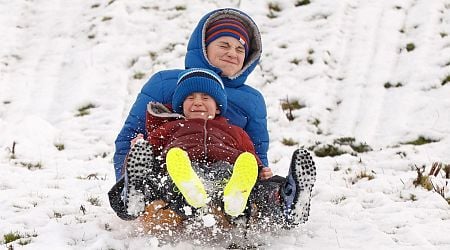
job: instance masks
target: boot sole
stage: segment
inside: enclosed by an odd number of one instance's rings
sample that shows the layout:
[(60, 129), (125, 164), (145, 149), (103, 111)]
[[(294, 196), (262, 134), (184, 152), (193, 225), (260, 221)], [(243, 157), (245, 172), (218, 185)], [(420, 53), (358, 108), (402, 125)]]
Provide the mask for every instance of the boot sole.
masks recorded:
[(207, 201), (208, 197), (204, 186), (200, 179), (192, 168), (191, 163), (187, 154), (185, 151), (179, 148), (173, 148), (168, 151), (166, 156), (166, 160), (167, 170), (172, 180), (183, 196), (186, 200), (189, 205), (196, 208), (206, 206)]

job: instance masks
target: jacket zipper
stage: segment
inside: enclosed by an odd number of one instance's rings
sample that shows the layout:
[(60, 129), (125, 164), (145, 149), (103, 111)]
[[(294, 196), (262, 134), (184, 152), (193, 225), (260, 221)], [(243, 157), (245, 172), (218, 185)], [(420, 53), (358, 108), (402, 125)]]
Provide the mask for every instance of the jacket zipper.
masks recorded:
[(207, 133), (208, 135), (207, 128), (207, 120), (208, 122), (207, 118), (204, 123), (204, 127), (203, 125), (204, 131), (204, 145), (205, 161), (206, 161), (208, 157), (207, 156)]

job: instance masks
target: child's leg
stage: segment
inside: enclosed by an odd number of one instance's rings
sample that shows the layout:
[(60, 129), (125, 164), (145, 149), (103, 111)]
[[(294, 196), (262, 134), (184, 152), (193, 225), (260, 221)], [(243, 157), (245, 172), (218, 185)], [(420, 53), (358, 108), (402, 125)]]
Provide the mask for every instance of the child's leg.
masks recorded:
[(160, 198), (159, 188), (156, 184), (161, 182), (158, 177), (161, 173), (161, 168), (156, 162), (151, 146), (147, 141), (139, 140), (131, 149), (126, 160), (126, 173), (111, 189), (108, 193), (110, 204), (119, 217), (125, 220), (133, 220), (144, 211), (145, 204)]
[(284, 207), (284, 203), (281, 194), (282, 187), (286, 180), (284, 177), (274, 176), (272, 178), (265, 180), (260, 180), (256, 183), (248, 203), (252, 204), (250, 212), (250, 224), (259, 230), (268, 231), (281, 228), (285, 224)]
[(151, 146), (147, 141), (143, 140), (138, 140), (133, 146), (130, 150), (126, 160), (126, 170), (125, 183), (127, 184), (126, 193), (126, 199), (125, 203), (127, 206), (127, 210), (128, 214), (136, 216), (144, 212), (145, 206), (145, 195), (144, 191), (145, 187), (145, 183), (144, 182), (149, 172), (152, 171), (152, 163), (154, 160), (153, 152)]
[(188, 204), (195, 208), (204, 207), (208, 200), (207, 194), (205, 188), (203, 184), (193, 169), (188, 155), (185, 151), (179, 148), (173, 148), (168, 151), (166, 158), (166, 162), (167, 170), (173, 182), (186, 200)]
[(237, 216), (241, 214), (245, 209), (250, 194), (256, 182), (258, 174), (258, 169), (257, 162), (254, 156), (251, 153), (245, 152), (240, 154), (235, 163), (233, 168), (233, 172), (230, 179), (224, 189), (223, 193), (224, 209), (226, 213), (232, 216)]
[(137, 216), (127, 214), (127, 207), (124, 200), (125, 200), (124, 194), (125, 186), (125, 181), (123, 176), (110, 190), (108, 193), (109, 200), (111, 208), (115, 211), (118, 216), (119, 217), (124, 220), (132, 220), (136, 219)]
[(285, 202), (285, 211), (288, 228), (303, 223), (305, 223), (308, 219), (310, 208), (311, 194), (316, 178), (316, 169), (315, 164), (309, 152), (303, 149), (297, 149), (293, 154), (289, 171), (285, 185), (284, 185), (282, 194)]

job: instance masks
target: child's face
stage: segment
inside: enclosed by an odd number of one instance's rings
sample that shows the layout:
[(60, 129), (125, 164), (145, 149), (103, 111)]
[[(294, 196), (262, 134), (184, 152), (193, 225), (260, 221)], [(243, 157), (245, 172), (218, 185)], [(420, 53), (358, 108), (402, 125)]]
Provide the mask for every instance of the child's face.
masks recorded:
[(220, 113), (220, 112), (215, 101), (212, 97), (207, 94), (198, 92), (195, 92), (186, 97), (183, 103), (183, 111), (185, 116), (189, 119), (198, 118), (207, 120), (208, 119), (214, 119), (215, 115)]

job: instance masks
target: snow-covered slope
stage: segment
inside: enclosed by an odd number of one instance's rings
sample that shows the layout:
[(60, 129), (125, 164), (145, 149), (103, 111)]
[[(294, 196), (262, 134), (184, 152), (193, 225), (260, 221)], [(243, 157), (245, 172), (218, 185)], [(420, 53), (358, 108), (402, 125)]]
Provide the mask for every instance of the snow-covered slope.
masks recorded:
[[(318, 179), (313, 193), (312, 210), (309, 222), (301, 228), (267, 240), (268, 248), (303, 249), (446, 249), (450, 248), (450, 205), (440, 194), (412, 184), (417, 177), (416, 167), (426, 166), (424, 174), (428, 174), (433, 162), (450, 163), (450, 0), (346, 0), (340, 1), (312, 0), (310, 4), (301, 5), (295, 0), (263, 1), (190, 1), (180, 0), (158, 1), (84, 1), (28, 0), (12, 1), (0, 0), (0, 231), (1, 248), (28, 249), (129, 249), (156, 248), (157, 242), (153, 237), (139, 235), (134, 225), (116, 217), (109, 205), (106, 193), (115, 181), (112, 160), (115, 138), (137, 93), (146, 79), (159, 70), (183, 67), (186, 44), (192, 29), (203, 14), (217, 7), (237, 7), (249, 13), (259, 25), (263, 36), (263, 58), (248, 82), (262, 92), (266, 99), (271, 140), (269, 155), (271, 166), (277, 174), (285, 175), (294, 148), (303, 146), (319, 154), (320, 149), (333, 146), (348, 153), (333, 157), (315, 157), (318, 170)], [(443, 197), (450, 198), (449, 183), (442, 170), (432, 181), (442, 189)], [(287, 100), (298, 103), (304, 108), (292, 110), (293, 120), (289, 121), (281, 105)], [(371, 147), (372, 151), (357, 153), (348, 144)], [(6, 244), (6, 236), (18, 233), (22, 239)], [(420, 138), (435, 142), (420, 145), (407, 144)], [(179, 249), (194, 248), (191, 241), (176, 245)]]

